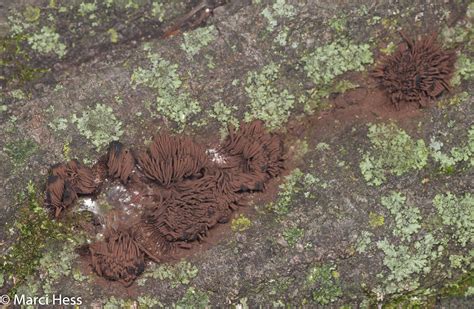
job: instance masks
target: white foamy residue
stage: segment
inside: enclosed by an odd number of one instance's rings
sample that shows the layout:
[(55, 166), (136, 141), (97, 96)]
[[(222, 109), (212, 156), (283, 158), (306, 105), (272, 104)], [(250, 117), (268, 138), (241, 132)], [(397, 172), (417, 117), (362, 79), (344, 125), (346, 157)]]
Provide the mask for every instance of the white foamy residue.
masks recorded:
[(206, 151), (209, 156), (210, 156), (212, 161), (218, 164), (224, 164), (226, 160), (224, 159), (226, 158), (215, 149), (211, 148)]

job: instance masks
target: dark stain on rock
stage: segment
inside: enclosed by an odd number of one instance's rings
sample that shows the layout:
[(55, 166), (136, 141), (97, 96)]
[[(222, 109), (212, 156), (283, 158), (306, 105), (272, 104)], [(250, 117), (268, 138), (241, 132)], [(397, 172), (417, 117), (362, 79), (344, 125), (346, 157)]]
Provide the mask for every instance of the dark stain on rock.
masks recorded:
[(391, 55), (382, 57), (378, 66), (373, 70), (371, 74), (378, 82), (381, 87), (389, 94), (391, 101), (397, 109), (400, 109), (400, 104), (411, 102), (416, 102), (421, 107), (427, 106), (429, 102), (439, 96), (446, 90), (450, 90), (449, 83), (454, 71), (454, 67), (456, 60), (455, 52), (451, 50), (444, 50), (436, 40), (436, 35), (427, 36), (417, 41), (409, 39), (402, 33), (403, 42), (399, 45), (397, 50)]

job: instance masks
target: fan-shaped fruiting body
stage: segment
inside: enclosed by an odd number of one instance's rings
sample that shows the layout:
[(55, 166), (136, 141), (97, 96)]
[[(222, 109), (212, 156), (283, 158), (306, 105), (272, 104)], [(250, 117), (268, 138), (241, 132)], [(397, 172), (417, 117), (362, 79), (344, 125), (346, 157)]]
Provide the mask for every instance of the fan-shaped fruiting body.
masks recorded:
[(203, 168), (209, 164), (209, 160), (205, 152), (204, 148), (195, 143), (189, 137), (181, 137), (166, 135), (157, 135), (154, 139), (147, 152), (140, 153), (137, 158), (139, 165), (146, 176), (164, 186), (169, 186), (173, 183), (179, 182), (186, 178), (195, 177), (199, 177)]
[(48, 177), (46, 193), (46, 199), (45, 203), (51, 207), (54, 211), (55, 217), (58, 217), (64, 209), (72, 205), (77, 197), (76, 193), (71, 186), (69, 182), (65, 181), (65, 179), (59, 176), (53, 175)]
[(139, 275), (143, 272), (145, 266), (143, 253), (134, 239), (134, 235), (131, 229), (126, 227), (110, 228), (105, 232), (104, 241), (99, 241), (94, 243), (89, 246), (92, 267), (97, 274), (109, 280), (122, 282), (125, 286), (130, 285), (135, 279)]
[(46, 197), (45, 204), (54, 210), (54, 215), (57, 217), (68, 207), (73, 204), (78, 195), (85, 195), (94, 193), (100, 184), (91, 169), (81, 164), (76, 160), (72, 160), (65, 164), (57, 164), (52, 166), (49, 178), (48, 179), (46, 189)]
[(391, 55), (386, 56), (381, 59), (378, 66), (373, 70), (372, 75), (378, 82), (381, 87), (387, 92), (396, 108), (400, 110), (400, 104), (408, 102), (416, 102), (421, 106), (425, 106), (433, 99), (437, 97), (446, 90), (449, 90), (449, 82), (454, 71), (454, 67), (456, 59), (454, 51), (445, 51), (436, 41), (436, 35), (428, 36), (416, 41), (408, 39), (404, 34), (401, 34), (404, 41), (399, 45), (397, 50)]
[(120, 142), (115, 141), (110, 144), (108, 152), (107, 161), (108, 174), (113, 178), (118, 178), (123, 184), (127, 183), (130, 175), (135, 165), (135, 160), (130, 150), (125, 148)]
[[(91, 170), (95, 171), (106, 165), (107, 173), (112, 179), (119, 179), (126, 187), (141, 188), (144, 197), (140, 202), (140, 211), (134, 214), (124, 213), (120, 217), (125, 221), (133, 215), (134, 220), (124, 222), (120, 229), (107, 228), (105, 239), (90, 245), (92, 266), (96, 273), (108, 279), (118, 281), (128, 285), (143, 269), (143, 256), (147, 256), (155, 261), (163, 261), (169, 259), (178, 248), (190, 248), (192, 243), (207, 236), (210, 229), (219, 223), (225, 223), (230, 220), (232, 212), (242, 204), (242, 198), (248, 193), (264, 190), (266, 182), (280, 173), (283, 168), (283, 148), (281, 140), (277, 135), (266, 132), (262, 121), (254, 121), (248, 124), (242, 124), (239, 129), (229, 128), (229, 135), (217, 152), (225, 159), (215, 162), (210, 159), (204, 147), (196, 143), (188, 137), (165, 135), (157, 135), (148, 149), (136, 155), (138, 167), (133, 173), (137, 177), (129, 177), (134, 169), (135, 162), (131, 152), (118, 142), (111, 143), (107, 156)], [(81, 194), (93, 191), (94, 178), (89, 171), (74, 160), (67, 164), (57, 165), (52, 168), (52, 175), (48, 183), (47, 202), (61, 211), (70, 205), (72, 201), (65, 199), (69, 183), (72, 191)]]

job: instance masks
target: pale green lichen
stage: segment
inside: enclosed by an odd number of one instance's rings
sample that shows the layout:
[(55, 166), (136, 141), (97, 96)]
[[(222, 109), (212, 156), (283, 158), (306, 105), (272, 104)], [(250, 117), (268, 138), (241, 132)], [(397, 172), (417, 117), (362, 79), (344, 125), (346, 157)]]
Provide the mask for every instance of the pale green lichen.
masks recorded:
[(239, 124), (238, 120), (233, 114), (233, 112), (238, 110), (238, 107), (234, 105), (229, 106), (222, 102), (223, 101), (219, 101), (215, 103), (214, 103), (212, 107), (212, 109), (209, 113), (209, 117), (216, 119), (221, 125), (225, 127), (229, 124), (236, 126)]
[(445, 194), (437, 194), (433, 200), (433, 203), (438, 213), (442, 220), (443, 224), (450, 226), (450, 230), (455, 240), (459, 242), (460, 245), (465, 246), (472, 243), (474, 240), (474, 196), (468, 193), (461, 197), (459, 197), (449, 192)]
[(361, 235), (357, 241), (356, 248), (355, 248), (358, 253), (360, 254), (365, 253), (372, 242), (373, 233), (372, 233), (368, 231), (363, 231), (361, 234)]
[(474, 79), (474, 62), (471, 57), (469, 57), (464, 54), (460, 54), (457, 59), (456, 66), (456, 70), (451, 81), (452, 86), (457, 86), (461, 84), (461, 81), (470, 80)]
[(329, 101), (329, 97), (333, 94), (340, 94), (344, 93), (349, 90), (355, 89), (359, 87), (359, 85), (347, 80), (341, 80), (328, 84), (324, 85), (320, 85), (315, 88), (309, 92), (309, 97), (304, 96), (301, 100), (304, 104), (304, 111), (309, 114), (312, 114), (314, 111), (327, 106), (332, 106)]
[(293, 95), (289, 93), (287, 89), (278, 89), (275, 84), (279, 77), (279, 65), (272, 63), (263, 68), (260, 72), (250, 72), (248, 75), (245, 90), (250, 99), (250, 111), (246, 112), (244, 117), (245, 121), (250, 121), (254, 119), (260, 119), (265, 121), (266, 126), (273, 128), (280, 126), (286, 122), (295, 103), (295, 99)]
[(97, 6), (94, 0), (94, 2), (93, 2), (84, 2), (80, 3), (78, 10), (78, 11), (81, 16), (85, 16), (88, 15), (91, 19), (95, 18), (95, 14), (91, 14), (97, 10)]
[(290, 4), (287, 4), (285, 0), (276, 0), (271, 6), (267, 6), (261, 13), (262, 16), (266, 18), (268, 24), (267, 31), (272, 32), (278, 24), (277, 18), (293, 18), (296, 14), (296, 10), (294, 6)]
[(337, 39), (329, 44), (318, 47), (312, 52), (301, 59), (304, 63), (304, 68), (309, 78), (317, 85), (326, 85), (331, 83), (334, 78), (349, 71), (361, 71), (365, 70), (365, 65), (373, 63), (373, 58), (369, 44), (357, 44), (351, 41), (344, 39)]
[(154, 1), (152, 4), (152, 8), (151, 12), (152, 16), (157, 17), (160, 22), (163, 22), (166, 12), (165, 8), (164, 10), (164, 5), (159, 1)]
[(27, 40), (32, 49), (42, 54), (47, 54), (56, 53), (61, 59), (66, 53), (66, 45), (60, 41), (60, 37), (58, 33), (52, 28), (47, 26), (41, 28), (40, 32), (35, 33), (29, 37)]
[(183, 296), (177, 303), (173, 305), (173, 308), (180, 309), (194, 308), (197, 309), (204, 309), (208, 307), (209, 301), (209, 296), (204, 292), (193, 287), (190, 287)]
[(448, 173), (453, 171), (457, 164), (464, 162), (468, 162), (470, 166), (474, 166), (474, 125), (468, 131), (467, 141), (464, 145), (452, 147), (448, 155), (441, 151), (443, 144), (442, 142), (438, 141), (433, 137), (431, 138), (430, 145), (431, 155), (434, 161), (440, 164), (441, 170)]
[(416, 141), (411, 138), (405, 131), (399, 128), (394, 124), (374, 124), (369, 127), (368, 136), (372, 144), (369, 150), (364, 153), (362, 160), (359, 165), (361, 172), (368, 184), (375, 186), (381, 185), (386, 179), (386, 174), (391, 174), (399, 176), (413, 170), (419, 170), (424, 167), (427, 163), (429, 151), (422, 139)]
[[(186, 92), (178, 73), (178, 65), (172, 63), (167, 60), (162, 58), (157, 54), (149, 52), (147, 57), (151, 63), (151, 68), (147, 69), (141, 67), (134, 70), (131, 79), (132, 86), (135, 88), (140, 85), (149, 87), (156, 91), (157, 95), (156, 100), (156, 108), (159, 113), (165, 117), (177, 123), (179, 130), (183, 130), (188, 123), (190, 118), (201, 111), (200, 105), (197, 101), (192, 99), (190, 95)], [(149, 47), (144, 48), (149, 51)]]
[(114, 114), (112, 108), (103, 104), (98, 103), (95, 107), (82, 112), (82, 114), (79, 118), (75, 113), (72, 117), (72, 123), (75, 123), (79, 132), (87, 138), (98, 150), (102, 150), (106, 146), (112, 141), (117, 140), (121, 137), (123, 133), (121, 120), (120, 122)]
[(156, 264), (145, 272), (143, 274), (139, 280), (138, 278), (138, 285), (142, 286), (145, 285), (147, 278), (151, 278), (159, 280), (171, 282), (170, 283), (172, 287), (176, 287), (180, 285), (185, 285), (189, 284), (191, 280), (197, 276), (199, 270), (195, 266), (190, 263), (185, 261), (182, 261), (174, 265), (160, 265)]
[(73, 262), (78, 256), (74, 249), (85, 240), (78, 239), (66, 243), (59, 252), (54, 250), (47, 253), (39, 260), (39, 270), (42, 281), (42, 289), (45, 294), (53, 294), (55, 290), (54, 285), (58, 283), (59, 279), (67, 276), (72, 275), (73, 271), (77, 273), (75, 278), (79, 278), (78, 274), (82, 275), (79, 270), (74, 270), (73, 267)]
[(384, 299), (387, 294), (392, 294), (415, 290), (420, 286), (419, 279), (419, 275), (424, 274), (428, 274), (431, 270), (432, 262), (440, 256), (444, 249), (434, 237), (432, 234), (427, 234), (420, 239), (409, 245), (391, 243), (387, 238), (377, 242), (377, 247), (384, 252), (384, 258), (383, 262), (389, 271), (386, 276), (382, 276), (384, 281), (383, 285), (374, 289), (374, 291), (377, 295), (378, 299)]
[(214, 26), (212, 25), (207, 27), (199, 28), (189, 32), (185, 32), (183, 35), (183, 39), (184, 41), (181, 45), (181, 49), (185, 51), (188, 57), (191, 58), (197, 54), (198, 54), (200, 50), (204, 47), (208, 45), (215, 39), (217, 32)]
[(420, 223), (421, 219), (420, 210), (416, 206), (410, 205), (406, 203), (406, 197), (398, 192), (393, 192), (387, 196), (383, 196), (381, 199), (381, 203), (384, 207), (388, 209), (394, 220), (393, 235), (400, 238), (403, 241), (410, 240), (412, 235), (418, 232), (421, 227)]

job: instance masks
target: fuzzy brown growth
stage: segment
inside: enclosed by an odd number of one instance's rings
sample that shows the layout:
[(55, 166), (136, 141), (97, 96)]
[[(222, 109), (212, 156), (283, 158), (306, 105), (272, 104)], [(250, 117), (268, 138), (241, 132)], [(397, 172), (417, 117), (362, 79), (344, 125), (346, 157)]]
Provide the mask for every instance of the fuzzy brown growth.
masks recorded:
[(69, 183), (62, 178), (58, 176), (53, 175), (48, 177), (46, 192), (46, 205), (53, 209), (55, 217), (59, 217), (62, 211), (64, 211), (67, 207), (71, 206), (78, 196)]
[(372, 75), (378, 82), (381, 87), (389, 94), (391, 101), (397, 109), (400, 109), (400, 104), (411, 102), (416, 102), (422, 107), (427, 106), (429, 102), (440, 95), (446, 90), (450, 90), (449, 83), (453, 73), (456, 57), (454, 51), (445, 51), (436, 41), (436, 35), (427, 36), (422, 39), (417, 41), (408, 39), (402, 32), (402, 37), (404, 41), (393, 54), (382, 58), (379, 65), (373, 70)]
[(221, 151), (227, 154), (226, 167), (234, 170), (236, 179), (241, 185), (241, 191), (263, 191), (265, 183), (268, 179), (277, 176), (283, 168), (283, 148), (281, 140), (278, 136), (266, 132), (262, 121), (257, 120), (247, 124), (241, 124), (239, 131), (229, 127), (229, 134), (222, 147)]
[[(161, 186), (155, 189), (153, 198), (144, 211), (138, 234), (138, 240), (143, 247), (147, 249), (155, 259), (161, 260), (166, 256), (172, 254), (175, 249), (186, 247), (192, 242), (204, 238), (216, 224), (229, 222), (232, 213), (239, 205), (244, 193), (254, 191), (263, 191), (265, 182), (281, 173), (283, 166), (283, 147), (279, 137), (266, 132), (262, 121), (255, 121), (249, 124), (243, 124), (238, 131), (230, 128), (229, 136), (220, 150), (226, 160), (224, 166), (213, 166), (207, 162), (199, 170), (199, 177), (186, 178), (182, 176), (180, 181), (176, 180), (172, 188)], [(160, 157), (169, 159), (173, 155), (184, 151), (176, 148), (180, 145), (175, 142), (175, 147), (166, 149), (167, 153), (161, 152)], [(205, 150), (197, 149), (193, 156), (202, 158)]]
[(96, 181), (93, 171), (89, 168), (83, 165), (76, 160), (72, 160), (65, 164), (58, 164), (52, 167), (51, 174), (62, 178), (69, 182), (74, 190), (78, 194), (91, 194), (97, 189), (99, 185)]
[(125, 228), (121, 227), (116, 229), (112, 228), (108, 229), (105, 233), (104, 240), (93, 243), (89, 247), (91, 258), (91, 263), (94, 270), (98, 275), (113, 281), (118, 281), (127, 286), (131, 284), (144, 270), (144, 256), (139, 246), (136, 242), (133, 234), (130, 228)]
[(147, 152), (140, 153), (137, 157), (139, 165), (146, 176), (164, 186), (168, 187), (172, 184), (187, 178), (194, 177), (200, 177), (202, 169), (208, 164), (208, 159), (203, 148), (196, 144), (189, 137), (179, 137), (167, 135), (157, 135), (154, 139)]
[[(143, 259), (145, 255), (155, 261), (164, 261), (170, 259), (178, 249), (189, 249), (193, 242), (201, 240), (208, 235), (209, 231), (219, 223), (227, 223), (230, 219), (233, 211), (243, 204), (242, 200), (248, 193), (264, 190), (266, 182), (271, 178), (278, 176), (283, 168), (283, 146), (279, 136), (266, 132), (262, 121), (254, 121), (248, 124), (242, 124), (239, 129), (229, 128), (229, 135), (218, 152), (223, 159), (216, 163), (209, 158), (204, 148), (187, 137), (164, 135), (157, 135), (147, 151), (140, 153), (136, 156), (139, 168), (134, 173), (133, 181), (127, 182), (134, 166), (132, 153), (117, 142), (111, 144), (108, 153), (94, 168), (94, 172), (82, 166), (76, 161), (54, 166), (47, 193), (49, 203), (60, 212), (76, 198), (66, 204), (65, 193), (67, 189), (74, 193), (94, 192), (96, 181), (93, 176), (101, 166), (106, 166), (107, 174), (122, 181), (127, 188), (132, 187), (142, 195), (134, 222), (126, 222), (120, 229), (108, 228), (105, 233), (105, 239), (89, 246), (93, 268), (99, 276), (129, 285), (143, 269)], [(122, 221), (127, 221), (131, 214), (124, 211), (120, 217)]]
[(76, 200), (78, 195), (85, 195), (94, 193), (98, 187), (99, 183), (97, 182), (91, 169), (82, 165), (76, 160), (72, 160), (66, 164), (57, 164), (52, 166), (50, 172), (51, 176), (48, 179), (46, 189), (46, 195), (45, 204), (54, 211), (54, 216), (57, 217)]
[(130, 175), (131, 174), (135, 164), (135, 160), (131, 152), (127, 149), (119, 142), (112, 142), (109, 147), (108, 156), (107, 166), (108, 170), (108, 174), (113, 178), (119, 178), (122, 183), (125, 184), (127, 183)]

